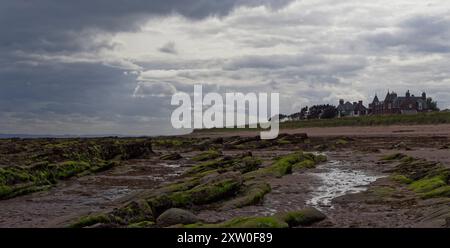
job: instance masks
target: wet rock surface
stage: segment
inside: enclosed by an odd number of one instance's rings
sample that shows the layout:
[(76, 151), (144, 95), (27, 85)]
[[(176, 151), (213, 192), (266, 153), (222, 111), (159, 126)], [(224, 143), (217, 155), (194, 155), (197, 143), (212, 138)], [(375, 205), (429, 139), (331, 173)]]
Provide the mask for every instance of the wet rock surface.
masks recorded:
[[(447, 150), (441, 148), (450, 143), (448, 137), (332, 137), (309, 137), (303, 134), (282, 135), (276, 140), (266, 141), (253, 137), (230, 136), (218, 137), (166, 137), (124, 145), (118, 150), (112, 146), (104, 150), (105, 158), (112, 158), (120, 151), (126, 155), (121, 157), (120, 164), (100, 170), (95, 170), (60, 180), (49, 189), (0, 201), (0, 227), (63, 227), (77, 222), (77, 227), (131, 227), (140, 228), (177, 225), (182, 224), (197, 227), (221, 226), (226, 227), (401, 227), (446, 227), (450, 216), (449, 172), (450, 157)], [(12, 141), (1, 140), (0, 153), (9, 155), (0, 159), (3, 168), (20, 163), (21, 146), (36, 145), (21, 141), (19, 146)], [(62, 148), (53, 144), (49, 147), (54, 155), (36, 154), (35, 160), (26, 165), (39, 168), (39, 162), (44, 156), (56, 162), (74, 141), (68, 140)], [(169, 215), (178, 217), (166, 222), (161, 219), (168, 210), (177, 212), (175, 207), (192, 214)], [(69, 150), (79, 154), (89, 150), (82, 146)], [(383, 159), (396, 154), (403, 154), (391, 160)], [(319, 159), (320, 155), (326, 155), (327, 161)], [(189, 221), (184, 221), (181, 216), (188, 216)]]

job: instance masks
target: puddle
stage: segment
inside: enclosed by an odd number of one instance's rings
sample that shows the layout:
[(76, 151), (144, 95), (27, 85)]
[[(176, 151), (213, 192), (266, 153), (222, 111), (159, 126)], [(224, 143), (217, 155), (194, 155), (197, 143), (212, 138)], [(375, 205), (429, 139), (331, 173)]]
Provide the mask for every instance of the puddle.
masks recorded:
[(366, 186), (383, 176), (371, 175), (366, 171), (350, 169), (341, 161), (331, 161), (319, 167), (319, 172), (310, 173), (321, 180), (321, 185), (318, 187), (312, 190), (311, 194), (312, 198), (307, 201), (307, 205), (313, 206), (320, 209), (327, 208), (333, 208), (331, 203), (334, 198), (348, 194), (361, 192), (367, 190)]

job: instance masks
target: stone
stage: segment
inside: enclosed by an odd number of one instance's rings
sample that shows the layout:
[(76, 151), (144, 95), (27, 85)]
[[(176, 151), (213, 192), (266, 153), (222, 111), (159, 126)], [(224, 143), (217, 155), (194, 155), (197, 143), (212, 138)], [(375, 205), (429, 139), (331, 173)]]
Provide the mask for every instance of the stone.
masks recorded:
[(171, 208), (162, 213), (157, 219), (156, 223), (160, 226), (165, 227), (172, 226), (178, 224), (192, 224), (198, 222), (199, 222), (199, 220), (194, 214), (189, 211), (182, 209), (175, 208)]

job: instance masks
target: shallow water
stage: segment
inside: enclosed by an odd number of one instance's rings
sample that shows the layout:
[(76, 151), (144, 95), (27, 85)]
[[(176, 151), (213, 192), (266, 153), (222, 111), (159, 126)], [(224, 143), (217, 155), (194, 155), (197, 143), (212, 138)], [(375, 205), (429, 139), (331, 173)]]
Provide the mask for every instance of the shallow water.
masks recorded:
[(348, 168), (350, 167), (342, 161), (330, 161), (318, 167), (318, 172), (312, 172), (311, 174), (317, 177), (321, 180), (320, 186), (313, 189), (311, 193), (311, 199), (307, 200), (307, 205), (313, 206), (320, 209), (329, 208), (333, 208), (332, 203), (332, 199), (348, 194), (361, 192), (367, 190), (366, 186), (375, 181), (383, 176), (371, 174), (370, 172)]

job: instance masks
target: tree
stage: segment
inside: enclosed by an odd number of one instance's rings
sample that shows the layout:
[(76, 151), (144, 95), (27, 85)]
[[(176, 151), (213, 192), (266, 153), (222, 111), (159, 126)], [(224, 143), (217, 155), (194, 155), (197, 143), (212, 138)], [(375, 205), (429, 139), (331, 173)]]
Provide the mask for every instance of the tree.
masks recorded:
[(337, 117), (338, 113), (337, 108), (334, 106), (328, 104), (324, 106), (322, 114), (321, 113), (321, 118), (324, 119), (331, 119)]
[(320, 105), (314, 105), (309, 108), (309, 112), (308, 119), (318, 119), (320, 118), (321, 110)]
[(301, 119), (305, 119), (307, 118), (308, 106), (304, 107), (301, 109), (299, 118)]
[(331, 119), (337, 117), (338, 112), (336, 107), (332, 105), (328, 104), (324, 105), (315, 105), (309, 108), (309, 114), (308, 119)]
[(426, 103), (429, 110), (433, 111), (437, 111), (441, 110), (437, 107), (437, 103), (436, 101), (432, 101), (434, 100), (430, 97), (426, 99)]

